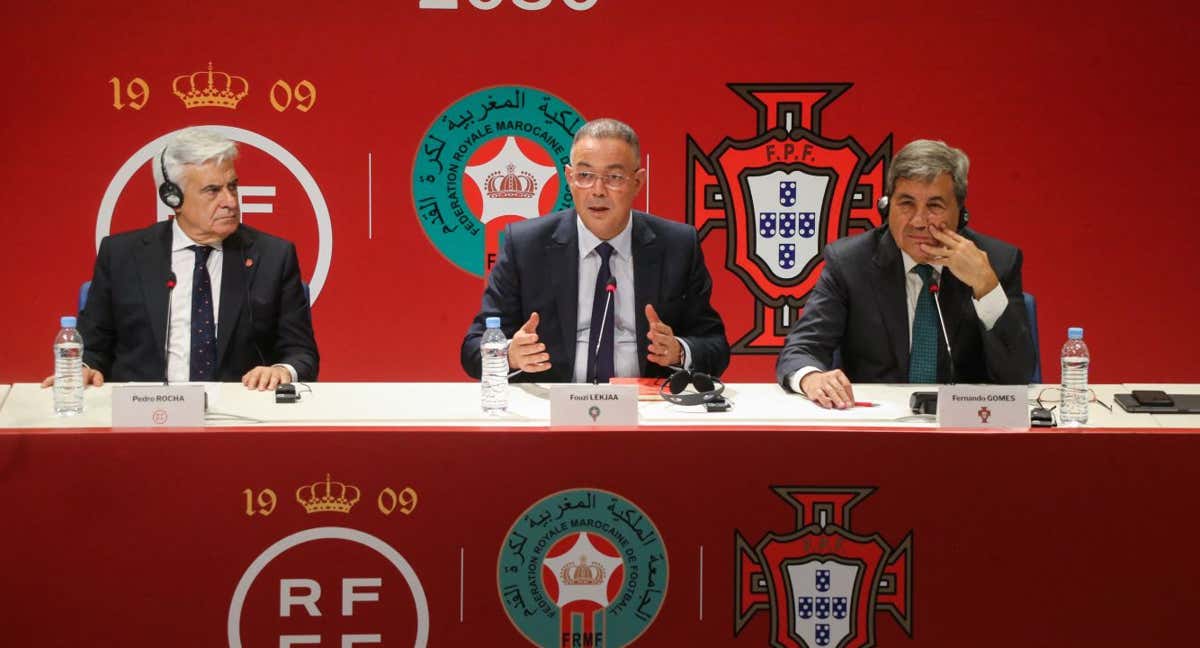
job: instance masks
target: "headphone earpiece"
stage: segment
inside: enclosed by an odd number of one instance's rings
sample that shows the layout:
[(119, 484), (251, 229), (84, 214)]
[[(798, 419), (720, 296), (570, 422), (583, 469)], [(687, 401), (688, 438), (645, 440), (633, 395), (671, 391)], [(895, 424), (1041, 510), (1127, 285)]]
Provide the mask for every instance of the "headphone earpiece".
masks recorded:
[(677, 371), (671, 375), (667, 382), (668, 391), (672, 394), (679, 394), (687, 387), (690, 381), (691, 377), (689, 373), (685, 371)]
[(164, 147), (160, 155), (160, 164), (163, 180), (158, 189), (160, 198), (164, 204), (173, 209), (179, 209), (183, 203), (184, 195), (181, 188), (168, 177), (167, 170), (165, 164), (165, 154), (167, 149)]
[[(720, 398), (725, 386), (719, 379), (702, 373), (694, 373), (685, 369), (679, 369), (660, 385), (659, 394), (665, 400), (676, 405), (687, 406), (702, 405), (716, 401)], [(690, 384), (698, 390), (694, 393), (681, 393)]]

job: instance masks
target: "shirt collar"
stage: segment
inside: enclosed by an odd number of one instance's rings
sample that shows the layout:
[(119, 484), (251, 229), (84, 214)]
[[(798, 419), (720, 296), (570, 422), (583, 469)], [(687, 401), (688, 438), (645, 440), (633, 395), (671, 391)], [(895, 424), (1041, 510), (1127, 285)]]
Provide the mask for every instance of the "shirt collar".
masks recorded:
[[(622, 231), (607, 241), (614, 249), (618, 256), (628, 259), (632, 259), (632, 225), (633, 219), (631, 210), (630, 217)], [(579, 244), (579, 254), (581, 259), (593, 252), (595, 247), (599, 245), (602, 241), (586, 227), (581, 217), (577, 216), (576, 222)]]
[[(192, 245), (200, 245), (186, 235), (178, 223), (178, 218), (172, 218), (172, 252), (188, 249)], [(217, 250), (223, 250), (223, 241), (218, 241), (208, 245)]]
[[(906, 275), (911, 272), (918, 263), (909, 255), (903, 250), (901, 250), (904, 268)], [(944, 264), (930, 263), (928, 264), (935, 270), (935, 277), (941, 278), (940, 277), (944, 267)]]

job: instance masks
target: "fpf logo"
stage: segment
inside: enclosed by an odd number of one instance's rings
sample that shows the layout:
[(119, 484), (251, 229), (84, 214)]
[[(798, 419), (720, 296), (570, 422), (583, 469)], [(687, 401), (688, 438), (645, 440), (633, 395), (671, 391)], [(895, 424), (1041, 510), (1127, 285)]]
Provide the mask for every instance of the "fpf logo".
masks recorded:
[(772, 490), (795, 509), (795, 531), (783, 534), (768, 532), (753, 546), (735, 529), (735, 637), (758, 612), (767, 612), (771, 621), (770, 645), (779, 648), (868, 648), (875, 645), (875, 618), (878, 613), (888, 613), (910, 637), (912, 632), (912, 532), (908, 533), (899, 546), (892, 548), (879, 534), (861, 535), (851, 531), (850, 518), (852, 508), (872, 493), (874, 488), (836, 488), (781, 486)]
[(879, 226), (881, 220), (874, 206), (883, 188), (886, 165), (892, 151), (890, 133), (869, 156), (853, 136), (834, 141), (821, 135), (821, 112), (852, 84), (730, 84), (730, 88), (757, 110), (756, 135), (739, 141), (728, 136), (708, 154), (688, 135), (686, 221), (697, 228), (702, 240), (719, 227), (726, 231), (726, 268), (740, 278), (755, 298), (755, 325), (732, 346), (733, 353), (776, 355), (820, 274), (823, 246), (845, 236)]

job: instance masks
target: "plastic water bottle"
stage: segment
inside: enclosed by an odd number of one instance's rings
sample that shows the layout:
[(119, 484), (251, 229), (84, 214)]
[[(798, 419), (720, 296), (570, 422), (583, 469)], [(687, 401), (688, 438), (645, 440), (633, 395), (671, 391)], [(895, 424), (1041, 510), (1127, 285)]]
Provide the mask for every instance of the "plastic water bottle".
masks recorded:
[(55, 372), (53, 390), (54, 409), (56, 414), (67, 416), (81, 414), (83, 410), (83, 393), (84, 387), (82, 371), (83, 340), (76, 328), (76, 317), (65, 316), (60, 319), (61, 329), (58, 333), (54, 343)]
[(481, 404), (483, 412), (490, 415), (497, 415), (506, 411), (508, 403), (508, 341), (500, 327), (500, 317), (488, 317), (485, 321), (487, 327), (482, 339), (481, 349), (482, 363), (482, 383)]
[(1061, 355), (1061, 384), (1062, 398), (1059, 415), (1060, 424), (1066, 426), (1087, 424), (1089, 416), (1088, 372), (1090, 361), (1089, 350), (1083, 339), (1083, 328), (1071, 326), (1068, 330), (1068, 339), (1063, 347)]

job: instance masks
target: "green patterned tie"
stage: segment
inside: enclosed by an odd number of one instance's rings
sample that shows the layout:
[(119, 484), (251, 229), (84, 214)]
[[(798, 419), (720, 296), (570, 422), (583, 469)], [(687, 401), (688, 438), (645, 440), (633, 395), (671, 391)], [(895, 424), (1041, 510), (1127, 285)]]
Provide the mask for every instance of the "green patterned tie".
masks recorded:
[(929, 290), (933, 275), (933, 268), (927, 264), (919, 264), (912, 269), (922, 278), (922, 285), (916, 306), (912, 327), (912, 337), (910, 353), (909, 383), (937, 383), (937, 334), (938, 322), (932, 295)]

